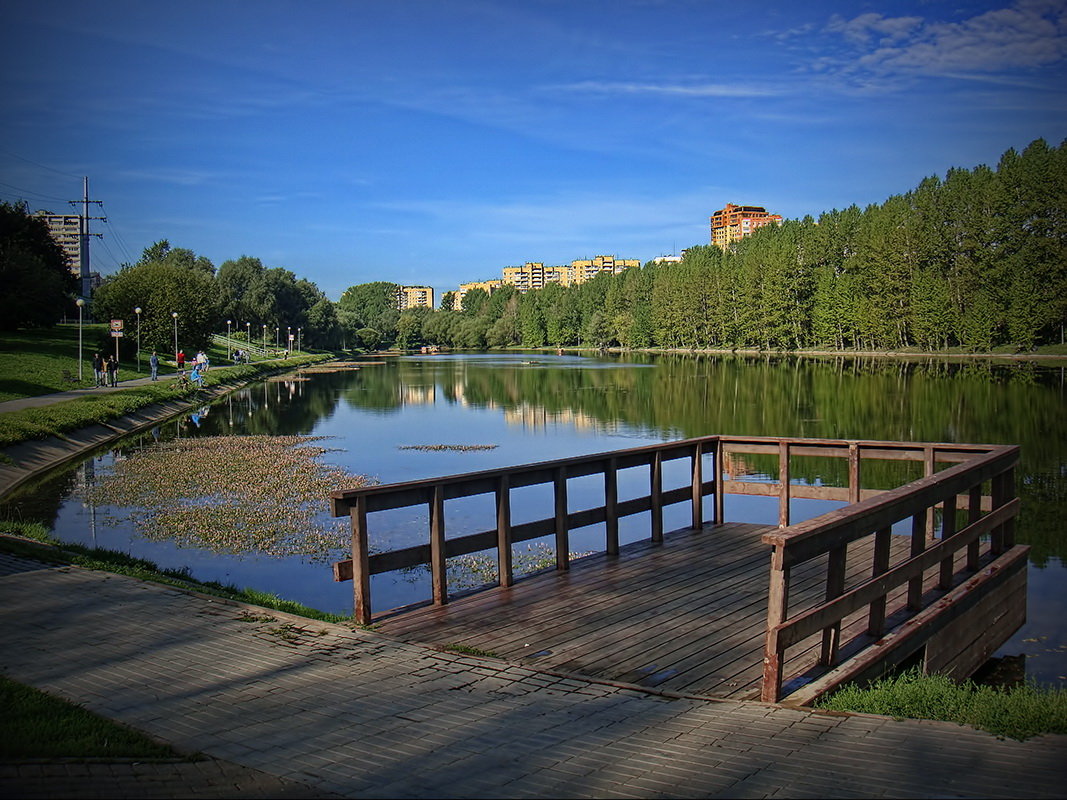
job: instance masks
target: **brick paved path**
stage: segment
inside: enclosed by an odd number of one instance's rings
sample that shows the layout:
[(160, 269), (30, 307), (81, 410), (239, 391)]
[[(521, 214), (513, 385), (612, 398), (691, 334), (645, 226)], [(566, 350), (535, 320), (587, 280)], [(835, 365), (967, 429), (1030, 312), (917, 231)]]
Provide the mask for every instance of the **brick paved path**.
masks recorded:
[(947, 723), (819, 714), (751, 703), (671, 698), (397, 642), (378, 634), (225, 603), (118, 576), (72, 568), (52, 568), (9, 556), (0, 556), (0, 667), (7, 676), (74, 701), (175, 745), (219, 759), (190, 765), (109, 765), (106, 788), (91, 773), (94, 765), (0, 766), (0, 795), (66, 797), (266, 797), (275, 796), (426, 797), (1063, 797), (1067, 788), (1067, 736), (1043, 737), (1019, 744)]

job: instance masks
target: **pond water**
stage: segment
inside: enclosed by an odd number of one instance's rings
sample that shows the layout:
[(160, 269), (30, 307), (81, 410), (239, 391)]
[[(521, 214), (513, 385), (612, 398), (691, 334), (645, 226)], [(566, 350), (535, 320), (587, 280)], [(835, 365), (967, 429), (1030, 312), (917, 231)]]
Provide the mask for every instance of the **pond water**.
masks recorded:
[[(302, 554), (280, 554), (265, 549), (230, 552), (148, 530), (127, 509), (94, 503), (92, 490), (134, 452), (174, 439), (254, 434), (324, 436), (322, 462), (387, 483), (507, 466), (696, 436), (718, 434), (1020, 444), (1023, 449), (1017, 483), (1022, 505), (1016, 540), (1031, 545), (1028, 622), (998, 653), (1024, 657), (1026, 674), (1042, 683), (1067, 687), (1067, 558), (1067, 394), (1063, 369), (1031, 364), (960, 363), (937, 360), (756, 358), (703, 356), (494, 354), (472, 353), (378, 358), (358, 369), (269, 381), (242, 389), (214, 404), (126, 440), (23, 488), (0, 507), (2, 517), (39, 520), (53, 528), (58, 538), (130, 553), (169, 568), (187, 568), (195, 578), (269, 591), (331, 613), (352, 613), (351, 583), (333, 583), (330, 563), (347, 557), (348, 522), (320, 513), (320, 522), (331, 530), (337, 546)], [(426, 542), (424, 511), (390, 512), (374, 523), (372, 545), (382, 549)], [(428, 575), (416, 572), (375, 576), (372, 586), (376, 611), (428, 598)], [(486, 503), (475, 499), (448, 503), (450, 536), (486, 529)], [(727, 498), (727, 519), (775, 524), (778, 506), (772, 498)], [(552, 499), (534, 493), (514, 499), (515, 522), (545, 516)], [(829, 503), (798, 500), (794, 522), (835, 507)], [(589, 531), (571, 539), (577, 553), (602, 549), (602, 538)], [(667, 511), (665, 530), (686, 527), (688, 507), (682, 504)], [(623, 541), (642, 536), (648, 523), (633, 517), (621, 527)], [(552, 554), (537, 542), (522, 562), (534, 568)], [(840, 482), (811, 464), (802, 480)], [(758, 479), (763, 465), (754, 458), (742, 468)], [(572, 510), (596, 504), (580, 502), (581, 487), (572, 490)], [(431, 445), (453, 445), (447, 450), (412, 449)], [(865, 486), (878, 481), (877, 471), (865, 475)]]

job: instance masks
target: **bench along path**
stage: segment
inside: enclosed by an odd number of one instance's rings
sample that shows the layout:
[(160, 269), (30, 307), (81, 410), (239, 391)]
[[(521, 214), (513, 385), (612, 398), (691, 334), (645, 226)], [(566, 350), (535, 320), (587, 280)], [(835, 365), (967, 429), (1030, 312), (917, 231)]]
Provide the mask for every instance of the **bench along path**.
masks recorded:
[[(759, 698), (767, 615), (769, 547), (759, 540), (772, 527), (733, 522), (722, 526), (667, 534), (662, 545), (644, 541), (623, 546), (617, 557), (597, 554), (573, 561), (568, 571), (549, 571), (529, 577), (508, 588), (495, 587), (453, 599), (446, 606), (421, 606), (383, 615), (375, 621), (380, 631), (406, 640), (443, 646), (463, 645), (529, 665), (688, 693), (742, 699)], [(825, 558), (807, 563), (793, 575), (793, 598), (797, 608), (812, 606), (823, 599)], [(787, 663), (786, 675), (799, 675), (816, 663), (821, 638), (814, 635), (807, 647), (798, 647)], [(870, 541), (849, 548), (848, 580), (855, 581), (871, 562)], [(907, 537), (893, 537), (893, 558), (903, 557), (909, 545)], [(858, 611), (847, 634), (865, 623), (865, 615)], [(903, 603), (903, 594), (899, 593), (889, 611)]]

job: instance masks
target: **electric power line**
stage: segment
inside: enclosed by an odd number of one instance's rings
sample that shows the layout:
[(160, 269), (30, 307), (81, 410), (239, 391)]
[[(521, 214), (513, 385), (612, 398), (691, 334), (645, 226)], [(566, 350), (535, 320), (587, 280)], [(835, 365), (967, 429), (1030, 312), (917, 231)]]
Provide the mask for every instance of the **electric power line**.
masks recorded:
[(63, 203), (68, 202), (63, 198), (49, 196), (4, 182), (0, 182), (0, 186), (5, 186), (20, 193), (17, 199), (31, 199), (37, 202), (47, 202), (49, 201)]
[(81, 176), (75, 174), (56, 169), (24, 157), (3, 148), (0, 148), (0, 152), (7, 154), (7, 155), (38, 167), (66, 177), (72, 177), (76, 178)]

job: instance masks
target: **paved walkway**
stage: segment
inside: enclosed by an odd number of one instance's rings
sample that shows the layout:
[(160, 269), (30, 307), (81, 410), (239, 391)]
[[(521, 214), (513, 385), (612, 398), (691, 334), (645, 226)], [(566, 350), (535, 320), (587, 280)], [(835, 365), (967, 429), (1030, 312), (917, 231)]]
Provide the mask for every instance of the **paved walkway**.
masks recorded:
[[(150, 377), (120, 381), (116, 387), (105, 386), (81, 388), (48, 394), (27, 397), (0, 402), (0, 413), (47, 406), (55, 403), (82, 397), (114, 392), (129, 388), (147, 384), (152, 382)], [(173, 373), (160, 373), (159, 381), (167, 381), (172, 380), (177, 376)]]
[(107, 776), (93, 776), (93, 765), (0, 765), (0, 795), (14, 797), (311, 797), (1008, 797), (1062, 797), (1067, 786), (1067, 736), (1043, 737), (1019, 743), (951, 724), (855, 715), (830, 715), (746, 702), (670, 697), (402, 643), (375, 632), (316, 622), (208, 598), (119, 576), (0, 556), (0, 667), (5, 675), (75, 702), (210, 760), (190, 764), (110, 765)]

